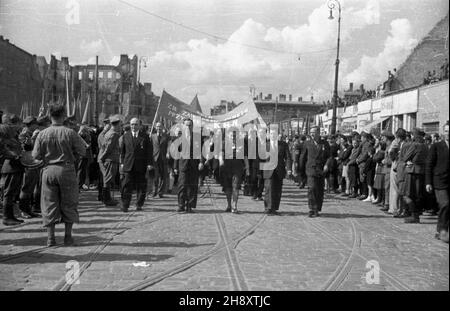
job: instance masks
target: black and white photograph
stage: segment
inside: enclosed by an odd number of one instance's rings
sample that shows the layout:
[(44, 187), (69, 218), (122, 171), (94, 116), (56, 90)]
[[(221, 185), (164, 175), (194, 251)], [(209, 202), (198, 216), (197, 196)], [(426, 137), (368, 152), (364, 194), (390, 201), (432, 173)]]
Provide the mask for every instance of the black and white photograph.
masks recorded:
[(115, 291), (138, 291), (165, 292), (167, 310), (281, 309), (279, 294), (290, 292), (369, 292), (449, 291), (449, 4), (448, 0), (0, 0), (0, 291)]

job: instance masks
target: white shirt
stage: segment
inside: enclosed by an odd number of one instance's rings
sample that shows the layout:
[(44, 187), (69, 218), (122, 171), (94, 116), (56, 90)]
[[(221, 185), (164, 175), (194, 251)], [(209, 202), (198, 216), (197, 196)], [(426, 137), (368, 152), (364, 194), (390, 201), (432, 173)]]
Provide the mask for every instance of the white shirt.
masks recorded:
[(139, 131), (135, 131), (137, 132), (131, 132), (133, 137), (133, 138), (137, 138), (138, 136)]

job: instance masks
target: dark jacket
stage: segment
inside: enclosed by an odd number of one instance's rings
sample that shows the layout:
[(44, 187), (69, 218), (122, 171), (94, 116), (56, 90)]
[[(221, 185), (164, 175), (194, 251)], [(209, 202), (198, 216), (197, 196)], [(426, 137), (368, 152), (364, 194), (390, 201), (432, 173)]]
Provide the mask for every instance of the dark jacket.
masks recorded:
[(361, 144), (361, 150), (357, 159), (356, 160), (357, 165), (359, 166), (361, 170), (364, 170), (364, 167), (369, 157), (368, 151), (369, 152), (370, 143), (371, 142), (367, 141)]
[[(290, 169), (292, 164), (291, 159), (291, 155), (289, 149), (289, 147), (287, 143), (283, 141), (278, 141), (278, 160), (276, 168), (273, 170), (263, 170), (263, 179), (267, 179), (271, 178), (274, 172), (277, 172), (277, 176), (279, 176), (281, 180), (282, 179), (286, 176), (286, 167), (287, 165)], [(268, 160), (260, 160), (263, 162), (268, 162)]]
[(313, 140), (305, 142), (304, 147), (304, 151), (301, 157), (301, 162), (305, 166), (306, 176), (322, 176), (324, 172), (323, 171), (324, 166), (326, 162), (330, 155), (330, 148), (328, 142), (322, 140), (316, 144)]
[(140, 131), (136, 139), (133, 138), (131, 131), (125, 133), (122, 137), (122, 143), (120, 147), (120, 163), (123, 164), (123, 172), (130, 172), (132, 171), (145, 173), (147, 169), (147, 165), (153, 165), (153, 158), (152, 145), (148, 136), (148, 135)]
[(425, 178), (426, 184), (430, 184), (436, 189), (448, 189), (449, 183), (449, 149), (445, 141), (442, 141), (435, 143), (431, 146), (426, 163), (425, 170)]
[(338, 163), (341, 165), (347, 165), (348, 162), (353, 149), (353, 147), (352, 145), (348, 145), (343, 149), (341, 149), (338, 153)]
[(161, 136), (158, 142), (158, 134), (154, 133), (156, 134), (152, 134), (151, 138), (153, 153), (153, 161), (156, 162), (161, 161), (165, 162), (167, 158), (167, 153), (169, 138), (167, 135), (163, 134)]
[[(200, 163), (204, 163), (204, 160), (201, 156), (201, 159), (195, 159), (193, 158), (194, 150), (194, 146), (193, 133), (191, 136), (190, 153), (190, 154), (189, 158), (185, 159), (184, 159), (182, 153), (179, 159), (174, 159), (174, 169), (178, 170), (178, 174), (190, 174), (194, 177), (199, 174), (198, 167)], [(183, 147), (181, 142), (178, 147), (178, 151), (181, 152)], [(199, 146), (195, 146), (195, 148), (202, 148)]]

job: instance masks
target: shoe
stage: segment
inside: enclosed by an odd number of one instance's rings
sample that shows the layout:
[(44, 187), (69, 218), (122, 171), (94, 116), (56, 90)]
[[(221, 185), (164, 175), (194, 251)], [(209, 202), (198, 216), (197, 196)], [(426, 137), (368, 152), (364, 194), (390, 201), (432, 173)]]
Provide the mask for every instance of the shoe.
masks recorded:
[(410, 216), (408, 217), (406, 217), (404, 221), (406, 223), (420, 223), (420, 219), (418, 217)]
[(351, 195), (347, 193), (346, 193), (342, 193), (341, 196), (343, 197), (347, 197)]
[(231, 207), (227, 207), (225, 210), (225, 212), (231, 212), (232, 210), (232, 208)]
[(233, 209), (232, 208), (231, 213), (236, 214), (238, 214), (239, 213), (237, 209)]
[(83, 184), (81, 188), (84, 190), (89, 190), (89, 186), (88, 186), (84, 184)]
[(372, 201), (370, 197), (368, 197), (364, 199), (363, 198), (362, 202), (371, 202)]
[(182, 213), (180, 212), (185, 212), (185, 209), (181, 207), (180, 206), (177, 210), (177, 212)]
[(255, 201), (257, 200), (257, 197), (252, 197), (251, 199)]
[(97, 185), (91, 184), (89, 187), (90, 190), (97, 190), (98, 189)]
[(70, 246), (75, 244), (74, 240), (72, 236), (68, 237), (64, 237), (64, 245), (66, 246)]
[(48, 239), (47, 242), (47, 247), (49, 247), (56, 246), (56, 242), (55, 238), (51, 238), (53, 239)]
[(319, 216), (318, 213), (319, 212), (310, 211), (309, 214), (309, 218), (315, 218)]
[(157, 193), (153, 193), (152, 196), (154, 199), (157, 195)]
[(118, 201), (111, 199), (112, 200), (104, 201), (104, 204), (107, 206), (116, 206), (120, 203)]
[(262, 201), (264, 199), (262, 197), (258, 197), (257, 200), (258, 201)]
[(163, 194), (159, 194), (159, 198), (164, 198)]
[(191, 209), (193, 208), (187, 208), (186, 211), (186, 213), (193, 213), (195, 212)]
[(393, 218), (402, 218), (403, 216), (401, 214), (397, 213), (393, 213)]
[(143, 209), (143, 207), (139, 205), (136, 206), (136, 211), (142, 211)]
[(27, 212), (21, 212), (21, 217), (25, 219), (30, 219), (34, 217), (29, 213)]
[(387, 207), (382, 207), (380, 210), (381, 211), (386, 212), (390, 209)]
[(3, 222), (4, 225), (7, 226), (12, 226), (21, 224), (22, 222), (15, 219), (4, 219)]
[(435, 233), (434, 238), (438, 240), (440, 240), (440, 233)]
[(362, 201), (367, 199), (367, 196), (363, 195), (362, 195), (358, 197), (359, 198), (357, 199)]
[(347, 197), (351, 198), (358, 198), (358, 195), (356, 194), (352, 194)]

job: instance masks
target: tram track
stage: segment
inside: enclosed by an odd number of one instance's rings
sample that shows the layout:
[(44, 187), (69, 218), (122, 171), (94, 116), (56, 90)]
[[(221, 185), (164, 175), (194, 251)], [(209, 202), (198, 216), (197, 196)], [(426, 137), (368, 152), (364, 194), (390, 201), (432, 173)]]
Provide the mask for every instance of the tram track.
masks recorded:
[[(224, 251), (226, 252), (226, 260), (234, 290), (238, 290), (245, 291), (249, 290), (245, 280), (245, 278), (240, 268), (236, 254), (234, 252), (234, 248), (243, 240), (255, 232), (257, 228), (259, 228), (266, 218), (266, 215), (261, 216), (256, 223), (252, 225), (235, 237), (229, 237), (225, 225), (225, 223), (221, 214), (214, 214), (214, 219), (218, 234), (218, 239), (213, 247), (196, 257), (181, 263), (172, 268), (154, 275), (132, 285), (122, 289), (122, 291), (139, 291), (147, 289), (162, 281), (194, 267), (203, 262), (211, 258), (211, 257)], [(217, 205), (215, 196), (211, 190), (210, 183), (208, 182), (206, 192), (209, 196), (211, 203), (218, 211), (220, 210)]]

